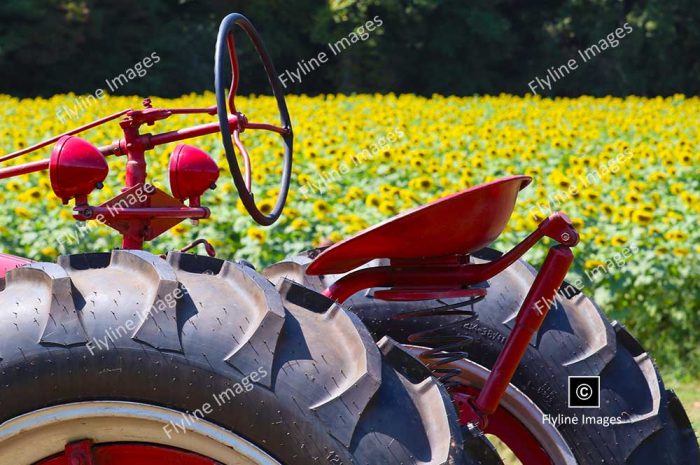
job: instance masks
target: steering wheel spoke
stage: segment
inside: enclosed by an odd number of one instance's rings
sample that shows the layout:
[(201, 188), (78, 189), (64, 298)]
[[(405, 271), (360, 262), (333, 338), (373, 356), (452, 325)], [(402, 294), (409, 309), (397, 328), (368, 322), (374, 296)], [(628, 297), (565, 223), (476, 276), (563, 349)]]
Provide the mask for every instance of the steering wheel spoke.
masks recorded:
[[(262, 225), (271, 225), (280, 217), (287, 198), (291, 176), (293, 147), (293, 130), (280, 81), (270, 58), (258, 33), (248, 19), (237, 13), (225, 17), (220, 26), (217, 40), (215, 60), (215, 83), (217, 110), (222, 140), (232, 177), (242, 202), (248, 212), (255, 221)], [(262, 62), (275, 98), (280, 116), (280, 125), (249, 122), (234, 106), (239, 83), (239, 66), (233, 31), (236, 26), (242, 28), (253, 44)], [(271, 131), (280, 135), (284, 146), (283, 168), (278, 197), (272, 211), (267, 214), (261, 212), (256, 203), (252, 191), (252, 165), (249, 154), (239, 135), (246, 129)], [(231, 67), (232, 77), (230, 85), (226, 86), (224, 74), (227, 59)], [(234, 146), (238, 149), (243, 160), (245, 175), (241, 172)], [(231, 114), (238, 118), (236, 124), (231, 124)], [(228, 87), (228, 96), (225, 94)]]
[(244, 127), (247, 129), (259, 130), (263, 130), (277, 133), (283, 136), (289, 134), (290, 128), (278, 126), (272, 124), (266, 123), (257, 123), (247, 122)]
[(233, 136), (235, 144), (242, 156), (244, 161), (245, 177), (245, 185), (247, 190), (252, 194), (252, 171), (250, 157), (245, 147), (240, 138), (240, 134), (238, 129), (233, 130)]
[(235, 39), (232, 30), (227, 36), (227, 47), (231, 64), (232, 79), (229, 91), (228, 102), (229, 110), (231, 114), (236, 114), (235, 101), (235, 97), (237, 93), (240, 76), (238, 60), (235, 45)]

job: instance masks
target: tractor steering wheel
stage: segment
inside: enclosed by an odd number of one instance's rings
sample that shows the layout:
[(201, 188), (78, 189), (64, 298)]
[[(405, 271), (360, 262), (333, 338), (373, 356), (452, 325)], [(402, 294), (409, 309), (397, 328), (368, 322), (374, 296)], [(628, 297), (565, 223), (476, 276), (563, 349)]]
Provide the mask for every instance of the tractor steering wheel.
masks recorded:
[[(218, 33), (215, 55), (215, 84), (217, 111), (223, 144), (231, 173), (242, 202), (248, 212), (257, 223), (266, 226), (273, 224), (280, 216), (285, 204), (289, 188), (292, 167), (293, 139), (292, 126), (282, 88), (273, 64), (258, 33), (250, 21), (242, 14), (234, 13), (225, 17), (221, 23)], [(249, 122), (245, 116), (237, 111), (234, 102), (239, 82), (239, 69), (233, 31), (236, 24), (245, 31), (255, 47), (264, 67), (275, 98), (280, 116), (281, 126)], [(256, 203), (252, 191), (252, 172), (249, 156), (239, 136), (246, 129), (260, 129), (276, 132), (282, 136), (284, 148), (283, 170), (280, 185), (280, 189), (275, 206), (268, 214), (261, 212)], [(227, 100), (225, 81), (226, 56), (233, 71)], [(244, 160), (245, 180), (242, 174), (233, 148), (234, 142)], [(232, 132), (229, 117), (229, 109), (231, 114), (237, 116), (237, 123)]]

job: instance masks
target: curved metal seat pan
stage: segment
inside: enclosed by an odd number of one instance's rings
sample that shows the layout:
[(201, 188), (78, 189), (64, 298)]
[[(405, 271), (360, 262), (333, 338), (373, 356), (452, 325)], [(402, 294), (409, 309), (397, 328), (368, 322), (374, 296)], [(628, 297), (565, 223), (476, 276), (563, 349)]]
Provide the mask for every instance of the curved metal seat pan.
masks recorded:
[(495, 240), (503, 231), (512, 213), (519, 191), (530, 183), (531, 178), (527, 176), (510, 176), (470, 188), (437, 200), (427, 205), (410, 210), (360, 232), (349, 238), (330, 247), (317, 256), (307, 269), (307, 274), (318, 275), (345, 273), (375, 258), (402, 259), (420, 259), (470, 253), (486, 246)]

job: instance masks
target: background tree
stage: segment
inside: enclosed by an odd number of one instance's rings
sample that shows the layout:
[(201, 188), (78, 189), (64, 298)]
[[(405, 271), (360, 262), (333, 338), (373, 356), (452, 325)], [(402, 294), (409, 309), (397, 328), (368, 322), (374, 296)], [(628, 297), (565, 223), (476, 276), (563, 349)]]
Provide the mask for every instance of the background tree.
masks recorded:
[[(218, 23), (228, 12), (239, 11), (250, 17), (261, 32), (280, 72), (325, 50), (328, 42), (335, 42), (376, 15), (382, 19), (384, 25), (368, 39), (329, 59), (330, 63), (305, 77), (301, 84), (292, 84), (288, 91), (311, 94), (325, 92), (412, 92), (422, 94), (527, 93), (527, 83), (536, 76), (544, 76), (548, 67), (561, 65), (626, 22), (635, 30), (616, 47), (579, 66), (587, 71), (578, 70), (559, 82), (546, 95), (614, 94), (665, 95), (676, 93), (697, 94), (700, 89), (700, 28), (700, 11), (693, 0), (544, 0), (536, 3), (511, 0), (285, 0), (177, 0), (119, 0), (4, 0), (0, 5), (0, 92), (23, 96), (50, 95), (63, 92), (88, 93), (106, 85), (103, 81), (118, 75), (155, 50), (163, 60), (149, 71), (149, 79), (135, 79), (115, 93), (172, 96), (213, 89), (213, 50)], [(267, 87), (250, 47), (242, 40), (242, 72), (261, 77), (247, 82), (244, 92), (266, 92)]]

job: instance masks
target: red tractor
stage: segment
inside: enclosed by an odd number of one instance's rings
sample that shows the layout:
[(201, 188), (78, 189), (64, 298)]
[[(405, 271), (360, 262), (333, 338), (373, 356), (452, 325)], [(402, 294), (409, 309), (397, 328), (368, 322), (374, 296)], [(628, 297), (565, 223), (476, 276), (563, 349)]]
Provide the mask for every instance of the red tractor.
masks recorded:
[[(191, 145), (177, 145), (169, 164), (170, 194), (148, 183), (146, 153), (164, 144), (220, 132), (233, 180), (245, 208), (260, 225), (271, 225), (282, 213), (290, 183), (293, 146), (292, 126), (279, 80), (258, 33), (245, 17), (235, 13), (222, 20), (215, 57), (216, 105), (204, 108), (153, 108), (147, 98), (142, 109), (128, 109), (0, 159), (4, 162), (53, 144), (49, 160), (0, 168), (0, 179), (48, 169), (53, 192), (66, 203), (72, 202), (75, 220), (103, 222), (123, 235), (123, 248), (109, 252), (62, 256), (55, 265), (0, 254), (0, 304), (4, 329), (0, 344), (0, 465), (38, 465), (389, 464), (471, 465), (503, 463), (486, 436), (496, 437), (525, 465), (566, 464), (697, 465), (699, 445), (677, 395), (665, 388), (650, 356), (619, 322), (609, 322), (591, 300), (564, 281), (579, 235), (564, 213), (553, 214), (511, 251), (501, 254), (487, 247), (505, 228), (520, 192), (531, 180), (525, 176), (511, 176), (465, 190), (396, 217), (322, 250), (314, 250), (267, 268), (260, 274), (246, 263), (217, 259), (205, 240), (160, 257), (142, 250), (144, 244), (186, 219), (198, 220), (211, 214), (202, 201), (220, 176), (217, 164), (207, 153)], [(235, 107), (239, 71), (233, 29), (243, 28), (261, 58), (280, 111), (280, 125), (253, 122)], [(241, 137), (246, 129), (277, 132), (284, 146), (283, 171), (277, 204), (268, 215), (260, 211), (252, 194), (250, 161)], [(107, 179), (109, 157), (127, 157), (125, 186), (116, 197), (99, 205), (90, 204), (89, 195)], [(164, 133), (143, 133), (141, 128), (181, 114), (217, 115), (218, 121)], [(75, 135), (118, 118), (124, 137), (108, 146), (96, 147)], [(538, 273), (520, 258), (544, 236), (555, 241)], [(208, 256), (185, 253), (203, 242)], [(231, 83), (224, 77), (231, 65)]]

